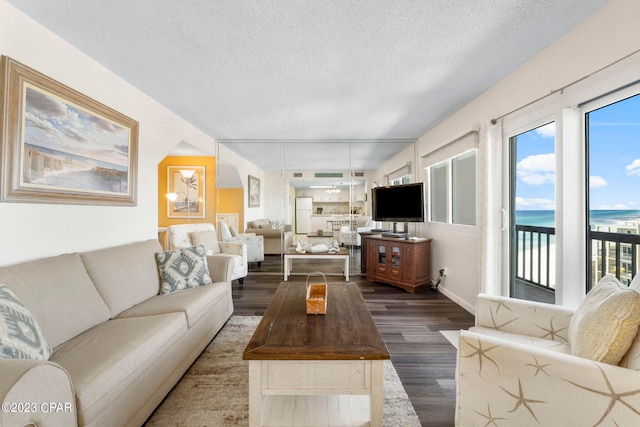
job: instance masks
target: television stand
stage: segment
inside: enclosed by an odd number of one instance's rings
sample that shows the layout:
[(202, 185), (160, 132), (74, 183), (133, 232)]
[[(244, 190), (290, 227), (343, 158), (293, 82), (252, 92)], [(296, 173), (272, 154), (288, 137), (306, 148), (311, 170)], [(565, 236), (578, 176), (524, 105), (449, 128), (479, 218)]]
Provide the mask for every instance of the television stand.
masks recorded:
[(403, 239), (410, 237), (408, 233), (388, 232), (384, 232), (380, 235), (382, 235), (382, 237), (392, 238)]
[(430, 261), (430, 250), (431, 238), (416, 238), (408, 240), (384, 237), (377, 235), (362, 235), (361, 258), (361, 263), (364, 267), (367, 282), (378, 282), (391, 284), (412, 293), (431, 286)]

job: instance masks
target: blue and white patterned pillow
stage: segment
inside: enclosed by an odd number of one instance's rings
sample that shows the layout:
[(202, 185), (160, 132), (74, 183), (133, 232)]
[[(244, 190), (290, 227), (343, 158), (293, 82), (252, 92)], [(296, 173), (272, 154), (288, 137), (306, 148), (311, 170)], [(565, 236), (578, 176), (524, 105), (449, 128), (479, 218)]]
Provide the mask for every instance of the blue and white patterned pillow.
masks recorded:
[(205, 254), (205, 247), (201, 245), (191, 247), (156, 253), (156, 261), (159, 269), (160, 279), (160, 294), (167, 294), (195, 287), (212, 283), (212, 279), (209, 275), (207, 260)]
[(40, 328), (35, 319), (30, 312), (10, 289), (3, 284), (0, 284), (0, 357), (4, 358), (23, 359), (48, 360), (52, 353), (52, 348), (46, 341), (44, 336)]

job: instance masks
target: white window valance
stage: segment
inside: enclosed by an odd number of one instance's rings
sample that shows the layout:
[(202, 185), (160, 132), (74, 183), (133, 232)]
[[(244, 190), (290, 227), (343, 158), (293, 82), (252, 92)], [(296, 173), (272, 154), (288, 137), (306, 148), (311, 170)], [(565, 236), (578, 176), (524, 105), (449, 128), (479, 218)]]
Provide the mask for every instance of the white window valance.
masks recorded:
[(458, 137), (444, 145), (423, 156), (422, 157), (422, 168), (428, 167), (449, 159), (472, 149), (477, 149), (479, 144), (478, 131), (474, 129)]

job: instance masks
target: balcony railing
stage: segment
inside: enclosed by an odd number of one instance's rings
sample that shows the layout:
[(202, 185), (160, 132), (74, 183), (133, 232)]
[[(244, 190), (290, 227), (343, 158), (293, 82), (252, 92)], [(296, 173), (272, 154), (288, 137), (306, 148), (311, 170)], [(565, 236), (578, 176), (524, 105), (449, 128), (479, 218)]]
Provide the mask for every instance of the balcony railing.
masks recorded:
[(609, 273), (613, 274), (623, 283), (628, 285), (638, 270), (638, 245), (640, 245), (640, 235), (636, 234), (618, 233), (595, 231), (590, 231), (590, 236), (591, 244), (589, 248), (590, 252), (589, 257), (591, 261), (590, 265), (591, 269), (591, 288), (595, 285), (601, 277)]
[[(515, 244), (515, 278), (523, 282), (553, 291), (555, 290), (555, 228), (523, 225), (516, 225)], [(640, 235), (636, 234), (590, 231), (590, 241), (588, 257), (590, 261), (590, 290), (605, 274), (613, 274), (623, 283), (628, 285), (638, 270), (640, 263)]]
[(516, 224), (515, 247), (515, 265), (516, 279), (534, 285), (553, 291), (555, 290), (555, 228), (549, 227), (532, 226)]

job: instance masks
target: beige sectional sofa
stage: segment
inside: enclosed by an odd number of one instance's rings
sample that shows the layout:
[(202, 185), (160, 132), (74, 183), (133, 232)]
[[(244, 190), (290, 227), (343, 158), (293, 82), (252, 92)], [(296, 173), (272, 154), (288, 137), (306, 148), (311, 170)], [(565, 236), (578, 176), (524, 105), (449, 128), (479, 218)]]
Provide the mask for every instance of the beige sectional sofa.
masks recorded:
[[(213, 283), (159, 296), (160, 280), (155, 256), (163, 249), (155, 239), (90, 252), (67, 254), (0, 268), (0, 283), (10, 290), (32, 314), (53, 351), (48, 361), (0, 358), (0, 399), (5, 405), (0, 413), (0, 426), (138, 426), (142, 424), (191, 365), (233, 313), (231, 286), (232, 265), (228, 257), (208, 257), (206, 265)], [(6, 406), (6, 402), (15, 403), (13, 408)]]
[(291, 224), (285, 224), (277, 226), (274, 226), (270, 220), (265, 218), (251, 221), (247, 223), (246, 233), (253, 233), (259, 236), (263, 236), (264, 242), (264, 255), (278, 255), (283, 254), (285, 250), (289, 248), (293, 245), (294, 235)]

